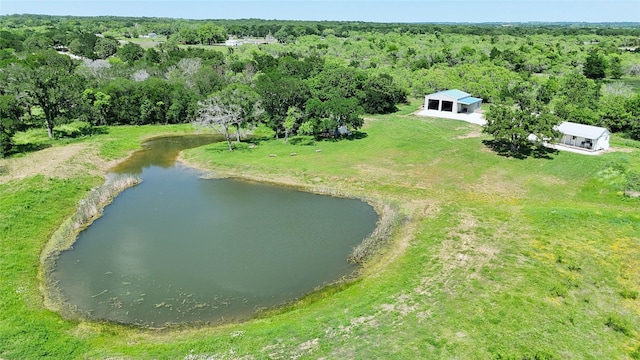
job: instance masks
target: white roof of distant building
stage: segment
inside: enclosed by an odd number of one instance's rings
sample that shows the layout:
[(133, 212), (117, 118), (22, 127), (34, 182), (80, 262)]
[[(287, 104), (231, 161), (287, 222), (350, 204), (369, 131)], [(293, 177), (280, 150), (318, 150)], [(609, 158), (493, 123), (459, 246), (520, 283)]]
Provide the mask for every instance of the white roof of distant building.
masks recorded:
[(605, 132), (610, 133), (606, 128), (588, 125), (581, 124), (570, 122), (563, 122), (557, 126), (557, 130), (564, 134), (568, 135), (577, 136), (589, 139), (596, 139), (602, 136)]

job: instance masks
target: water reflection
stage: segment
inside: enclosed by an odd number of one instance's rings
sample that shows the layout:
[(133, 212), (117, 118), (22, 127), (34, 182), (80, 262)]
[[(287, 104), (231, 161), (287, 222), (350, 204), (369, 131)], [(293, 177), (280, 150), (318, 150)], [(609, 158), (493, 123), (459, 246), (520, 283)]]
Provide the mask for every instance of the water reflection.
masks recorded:
[(204, 135), (174, 136), (160, 137), (148, 141), (142, 144), (142, 149), (133, 153), (127, 160), (114, 167), (111, 171), (115, 173), (126, 173), (138, 175), (142, 173), (143, 169), (152, 166), (156, 166), (164, 168), (169, 168), (174, 166), (179, 153), (183, 150), (201, 146), (215, 142), (224, 140), (220, 135)]

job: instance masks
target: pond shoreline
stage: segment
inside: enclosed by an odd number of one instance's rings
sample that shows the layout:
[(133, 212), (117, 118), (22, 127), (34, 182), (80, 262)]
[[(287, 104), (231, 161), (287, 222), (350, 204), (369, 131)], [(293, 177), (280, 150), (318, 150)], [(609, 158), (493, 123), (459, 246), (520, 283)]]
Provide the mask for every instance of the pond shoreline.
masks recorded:
[[(109, 171), (105, 170), (105, 183), (87, 194), (80, 202), (77, 212), (64, 221), (46, 244), (41, 254), (40, 278), (45, 307), (60, 314), (65, 318), (71, 320), (87, 320), (93, 322), (101, 322), (105, 320), (91, 319), (90, 314), (82, 313), (63, 296), (57, 284), (50, 275), (55, 267), (57, 258), (62, 251), (72, 248), (80, 232), (101, 216), (103, 209), (108, 205), (124, 190), (139, 183), (139, 179), (128, 180), (124, 182), (110, 180)], [(216, 173), (202, 165), (185, 160), (181, 150), (174, 163), (205, 172), (202, 178), (228, 178), (277, 186), (294, 188), (301, 191), (336, 197), (358, 199), (372, 206), (378, 217), (375, 227), (371, 234), (356, 246), (348, 258), (349, 262), (361, 265), (378, 251), (384, 242), (389, 238), (402, 220), (397, 208), (378, 199), (357, 197), (337, 189), (313, 186), (304, 183), (283, 181), (256, 176), (249, 176), (232, 172)], [(272, 307), (261, 310), (245, 321), (282, 311), (296, 303), (314, 297), (332, 288), (348, 285), (362, 276), (362, 265), (351, 273), (337, 280), (319, 287), (297, 299)], [(158, 328), (133, 324), (122, 324), (115, 322), (120, 325), (154, 329), (173, 328), (181, 328), (192, 325), (195, 327), (223, 325), (216, 323), (170, 323)], [(103, 194), (98, 201), (92, 203), (90, 215), (79, 216), (83, 202), (95, 196), (95, 192)], [(131, 151), (125, 158), (113, 161), (118, 165), (128, 160), (135, 151)], [(151, 137), (140, 142), (143, 143), (163, 136)]]
[(61, 253), (72, 248), (81, 232), (102, 216), (104, 208), (110, 204), (117, 196), (125, 190), (139, 184), (141, 180), (135, 176), (125, 175), (117, 175), (109, 176), (105, 174), (105, 182), (100, 186), (91, 190), (87, 194), (78, 204), (77, 210), (61, 224), (46, 243), (40, 255), (40, 264), (39, 275), (44, 306), (49, 310), (60, 313), (64, 318), (76, 319), (82, 316), (62, 295), (55, 281), (51, 278), (51, 274), (55, 267), (56, 261)]

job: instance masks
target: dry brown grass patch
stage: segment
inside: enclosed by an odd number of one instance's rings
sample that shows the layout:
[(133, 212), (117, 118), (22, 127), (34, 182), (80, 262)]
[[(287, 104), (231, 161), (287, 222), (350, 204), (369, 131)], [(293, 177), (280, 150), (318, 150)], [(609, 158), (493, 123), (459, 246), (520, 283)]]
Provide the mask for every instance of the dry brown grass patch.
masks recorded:
[(521, 184), (515, 181), (506, 179), (506, 174), (500, 171), (495, 172), (488, 172), (482, 175), (479, 181), (468, 186), (471, 191), (480, 194), (486, 194), (497, 197), (520, 198), (524, 197), (526, 195), (526, 191)]
[(87, 144), (72, 144), (64, 146), (57, 146), (44, 149), (36, 152), (30, 153), (22, 157), (5, 159), (0, 159), (0, 168), (4, 169), (0, 174), (0, 183), (4, 183), (15, 180), (18, 180), (38, 175), (42, 175), (53, 178), (69, 178), (79, 176), (102, 176), (105, 170), (114, 165), (116, 163), (106, 161), (99, 156), (97, 147)]
[(456, 136), (455, 139), (460, 139), (477, 138), (482, 137), (482, 132), (479, 130), (475, 129), (470, 132), (462, 135)]
[(448, 233), (447, 237), (441, 242), (441, 246), (435, 256), (440, 266), (438, 273), (425, 277), (413, 291), (419, 295), (430, 296), (433, 291), (443, 291), (453, 295), (469, 279), (479, 277), (483, 267), (487, 266), (490, 261), (496, 258), (499, 251), (482, 242), (477, 236), (476, 232), (478, 225), (478, 219), (470, 213), (460, 213), (458, 225)]

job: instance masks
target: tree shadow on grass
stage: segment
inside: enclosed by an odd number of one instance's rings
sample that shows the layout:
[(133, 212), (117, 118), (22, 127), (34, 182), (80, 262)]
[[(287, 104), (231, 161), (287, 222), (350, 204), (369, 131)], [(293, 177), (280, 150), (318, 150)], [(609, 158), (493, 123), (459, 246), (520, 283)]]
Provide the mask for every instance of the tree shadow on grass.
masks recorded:
[(48, 148), (52, 146), (52, 144), (48, 143), (28, 143), (24, 144), (19, 144), (15, 145), (11, 148), (10, 155), (12, 155), (24, 153), (34, 152)]
[(89, 134), (87, 135), (105, 135), (109, 133), (109, 130), (107, 126), (93, 126), (91, 129)]
[(549, 148), (541, 144), (536, 144), (532, 143), (529, 145), (522, 146), (516, 151), (512, 150), (511, 144), (505, 141), (497, 140), (482, 140), (483, 144), (501, 156), (519, 159), (525, 159), (529, 157), (551, 160), (554, 158), (551, 155), (559, 153), (559, 151), (555, 149)]
[(353, 131), (353, 132), (345, 138), (348, 140), (352, 140), (350, 141), (356, 140), (360, 140), (365, 138), (368, 137), (368, 134), (364, 132), (360, 131)]
[(316, 141), (333, 142), (337, 142), (345, 140), (351, 141), (365, 139), (363, 138), (369, 137), (367, 133), (360, 131), (354, 131), (346, 135), (340, 135), (334, 136), (326, 134), (322, 134), (316, 137)]
[(9, 156), (20, 154), (25, 154), (42, 150), (51, 147), (56, 144), (63, 145), (82, 141), (82, 139), (96, 135), (104, 135), (109, 133), (109, 130), (107, 126), (92, 126), (81, 132), (71, 134), (71, 136), (63, 136), (58, 133), (54, 139), (40, 140), (18, 144), (14, 144), (9, 152)]

